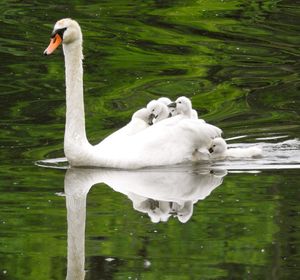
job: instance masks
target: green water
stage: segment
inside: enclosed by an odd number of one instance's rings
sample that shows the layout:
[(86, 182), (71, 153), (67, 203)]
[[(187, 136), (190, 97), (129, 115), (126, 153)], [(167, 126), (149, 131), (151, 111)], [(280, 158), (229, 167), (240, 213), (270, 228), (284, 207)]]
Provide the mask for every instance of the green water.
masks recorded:
[[(71, 1), (67, 5), (57, 1), (1, 1), (0, 6), (0, 117), (0, 279), (138, 279), (300, 279), (300, 205), (300, 176), (299, 107), (300, 5), (298, 1), (253, 1), (201, 0), (195, 1)], [(55, 22), (63, 17), (72, 17), (80, 23), (84, 38), (84, 79), (87, 134), (91, 143), (97, 143), (107, 135), (128, 122), (132, 113), (153, 99), (163, 96), (173, 99), (182, 95), (190, 97), (201, 118), (223, 129), (225, 138), (244, 137), (229, 142), (232, 146), (260, 142), (266, 155), (259, 160), (216, 163), (212, 166), (183, 166), (128, 173), (103, 170), (46, 168), (35, 165), (36, 161), (63, 157), (63, 142), (65, 115), (64, 66), (61, 48), (49, 57), (42, 56)]]

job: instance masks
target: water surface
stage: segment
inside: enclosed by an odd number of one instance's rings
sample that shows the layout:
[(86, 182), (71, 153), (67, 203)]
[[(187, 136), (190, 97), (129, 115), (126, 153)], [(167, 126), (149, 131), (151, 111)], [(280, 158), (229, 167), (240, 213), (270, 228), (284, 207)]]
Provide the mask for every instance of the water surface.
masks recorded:
[[(6, 1), (0, 4), (0, 55), (1, 59), (0, 92), (2, 99), (0, 106), (0, 163), (0, 279), (7, 279), (139, 279), (299, 279), (300, 208), (299, 175), (299, 25), (299, 4), (295, 1), (250, 1), (204, 1), (76, 1), (66, 4), (56, 1), (49, 3), (21, 1)], [(54, 164), (57, 158), (63, 158), (63, 141), (65, 113), (64, 65), (61, 49), (47, 59), (41, 55), (48, 44), (53, 24), (62, 17), (72, 17), (80, 22), (84, 37), (84, 78), (87, 134), (91, 143), (97, 143), (107, 135), (128, 122), (132, 113), (152, 99), (165, 95), (172, 99), (182, 95), (190, 97), (194, 107), (202, 118), (224, 130), (224, 136), (232, 148), (257, 144), (263, 147), (265, 157), (246, 161), (229, 161), (215, 162), (204, 165), (187, 165), (124, 173), (110, 170), (66, 169), (64, 164)], [(52, 168), (44, 168), (45, 160), (49, 162)]]

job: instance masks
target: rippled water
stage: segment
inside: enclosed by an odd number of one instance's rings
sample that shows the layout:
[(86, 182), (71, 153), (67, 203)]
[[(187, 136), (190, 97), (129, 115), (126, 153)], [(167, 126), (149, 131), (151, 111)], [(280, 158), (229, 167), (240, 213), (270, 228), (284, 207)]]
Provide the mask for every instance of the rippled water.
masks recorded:
[[(72, 4), (62, 4), (56, 0), (46, 4), (39, 1), (6, 1), (0, 4), (0, 92), (2, 99), (0, 106), (0, 163), (0, 279), (101, 279), (299, 279), (300, 208), (299, 173), (300, 152), (299, 131), (299, 80), (300, 9), (297, 1), (204, 1), (76, 1)], [(256, 144), (262, 147), (265, 156), (258, 159), (214, 162), (203, 165), (184, 165), (135, 171), (117, 171), (102, 169), (68, 169), (64, 161), (63, 142), (65, 111), (64, 67), (61, 49), (46, 59), (42, 56), (55, 21), (64, 17), (72, 17), (80, 22), (84, 36), (84, 75), (87, 133), (91, 143), (97, 143), (107, 135), (128, 122), (132, 113), (152, 99), (162, 96), (173, 98), (183, 95), (190, 97), (200, 116), (211, 123), (222, 128), (230, 147), (246, 147)]]

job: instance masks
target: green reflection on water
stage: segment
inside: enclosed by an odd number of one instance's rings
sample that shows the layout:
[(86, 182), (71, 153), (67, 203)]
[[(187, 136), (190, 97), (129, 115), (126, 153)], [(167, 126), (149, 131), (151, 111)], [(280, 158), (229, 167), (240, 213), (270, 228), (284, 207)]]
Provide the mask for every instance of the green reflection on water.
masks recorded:
[[(1, 158), (0, 275), (5, 279), (64, 279), (66, 274), (67, 231), (65, 201), (54, 193), (63, 191), (64, 171), (46, 170), (33, 166), (35, 160), (63, 156), (62, 148), (64, 128), (65, 104), (63, 59), (60, 51), (50, 58), (45, 58), (41, 55), (48, 42), (52, 27), (56, 20), (68, 16), (80, 21), (84, 35), (85, 71), (84, 75), (87, 133), (93, 144), (126, 123), (133, 112), (155, 97), (166, 96), (173, 98), (182, 95), (190, 96), (200, 116), (223, 129), (226, 137), (248, 134), (250, 139), (276, 134), (286, 134), (290, 138), (299, 137), (299, 5), (294, 1), (215, 1), (92, 1), (73, 1), (69, 4), (15, 1), (0, 2), (0, 49), (1, 65), (0, 87), (1, 103), (0, 140)], [(299, 215), (298, 173), (294, 171), (270, 172), (255, 175), (251, 174), (236, 174), (227, 176), (223, 185), (217, 189), (204, 201), (196, 204), (191, 222), (182, 225), (175, 219), (159, 224), (152, 224), (147, 216), (134, 211), (127, 198), (103, 185), (94, 187), (88, 197), (86, 245), (86, 279), (125, 279), (129, 277), (141, 279), (277, 279), (298, 279)], [(145, 259), (152, 263), (148, 268), (144, 266)], [(113, 262), (104, 261), (108, 257), (114, 257)]]
[[(191, 221), (186, 224), (180, 224), (176, 218), (170, 218), (167, 223), (153, 224), (147, 216), (132, 209), (131, 203), (124, 195), (113, 191), (104, 184), (93, 187), (88, 196), (87, 203), (86, 248), (86, 280), (98, 277), (117, 279), (127, 277), (152, 279), (159, 278), (163, 274), (165, 278), (178, 279), (194, 279), (200, 276), (203, 279), (249, 279), (262, 277), (275, 271), (280, 275), (290, 275), (289, 267), (297, 267), (297, 259), (292, 250), (297, 245), (298, 235), (291, 228), (297, 228), (299, 223), (287, 212), (299, 216), (299, 205), (285, 203), (299, 196), (296, 170), (279, 173), (267, 172), (259, 174), (229, 174), (222, 185), (214, 191), (207, 199), (196, 203)], [(1, 234), (1, 269), (7, 271), (7, 279), (23, 279), (25, 274), (27, 279), (50, 279), (54, 278), (63, 279), (66, 274), (66, 237), (67, 233), (66, 220), (65, 198), (54, 194), (63, 191), (64, 171), (29, 168), (25, 169), (6, 170), (5, 188), (1, 188), (0, 200), (2, 205)], [(24, 171), (29, 175), (24, 179)]]

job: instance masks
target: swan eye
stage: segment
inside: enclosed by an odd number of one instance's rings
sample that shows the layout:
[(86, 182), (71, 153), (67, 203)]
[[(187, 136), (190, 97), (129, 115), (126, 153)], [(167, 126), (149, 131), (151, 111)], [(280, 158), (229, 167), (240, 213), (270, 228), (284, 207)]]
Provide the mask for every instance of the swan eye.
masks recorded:
[(180, 101), (177, 103), (181, 104), (183, 102)]
[(63, 35), (67, 28), (63, 28), (55, 30), (51, 35), (51, 38), (54, 38), (57, 33), (62, 39), (63, 37)]
[(213, 147), (216, 147), (216, 145), (213, 145)]
[(156, 109), (152, 109), (152, 112), (156, 111), (154, 110)]

